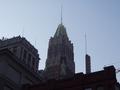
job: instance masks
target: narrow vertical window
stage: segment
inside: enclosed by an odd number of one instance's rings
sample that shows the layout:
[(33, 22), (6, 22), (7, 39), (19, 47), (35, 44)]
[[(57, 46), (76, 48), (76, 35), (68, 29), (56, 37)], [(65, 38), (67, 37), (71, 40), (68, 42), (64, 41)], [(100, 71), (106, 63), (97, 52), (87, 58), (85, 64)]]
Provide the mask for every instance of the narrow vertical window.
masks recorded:
[(24, 49), (23, 59), (24, 63), (26, 61), (27, 53), (26, 49), (25, 51)]
[(35, 58), (32, 58), (32, 69), (35, 70)]
[(13, 53), (16, 54), (17, 52), (17, 47), (13, 47)]
[(31, 66), (31, 54), (29, 54), (28, 57), (28, 65)]

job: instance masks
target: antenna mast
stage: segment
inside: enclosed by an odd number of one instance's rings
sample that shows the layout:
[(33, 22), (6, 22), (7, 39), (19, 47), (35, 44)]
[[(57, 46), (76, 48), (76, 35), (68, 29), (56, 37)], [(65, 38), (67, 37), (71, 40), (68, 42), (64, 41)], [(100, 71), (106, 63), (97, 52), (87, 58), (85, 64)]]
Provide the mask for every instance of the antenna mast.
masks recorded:
[(63, 21), (62, 14), (63, 12), (62, 11), (63, 7), (61, 3), (61, 25), (62, 23), (62, 19)]

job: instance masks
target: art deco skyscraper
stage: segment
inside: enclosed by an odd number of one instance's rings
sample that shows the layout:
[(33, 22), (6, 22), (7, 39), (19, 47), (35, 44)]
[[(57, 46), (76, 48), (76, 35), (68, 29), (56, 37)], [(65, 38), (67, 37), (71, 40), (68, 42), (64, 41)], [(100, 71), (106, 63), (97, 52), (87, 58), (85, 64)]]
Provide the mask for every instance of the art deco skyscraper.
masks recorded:
[(61, 24), (59, 24), (55, 34), (53, 38), (52, 36), (49, 41), (48, 53), (47, 57), (45, 70), (45, 74), (48, 80), (49, 79), (58, 79), (67, 78), (73, 76), (75, 72), (74, 54), (73, 49), (73, 45), (69, 39), (67, 35), (66, 29), (64, 25), (63, 25), (61, 21)]

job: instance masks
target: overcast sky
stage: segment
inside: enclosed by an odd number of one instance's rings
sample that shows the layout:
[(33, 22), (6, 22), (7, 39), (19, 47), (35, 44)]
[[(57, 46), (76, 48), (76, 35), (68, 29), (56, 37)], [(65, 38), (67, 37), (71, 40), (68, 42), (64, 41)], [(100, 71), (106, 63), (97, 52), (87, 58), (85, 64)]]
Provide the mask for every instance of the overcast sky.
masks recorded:
[[(61, 4), (62, 2), (63, 8), (63, 23), (67, 30), (68, 35), (70, 40), (73, 42), (74, 46), (74, 52), (75, 58), (74, 58), (76, 66), (76, 72), (84, 72), (85, 70), (84, 58), (85, 54), (85, 32), (87, 33), (88, 53), (91, 57), (91, 61), (92, 71), (95, 71), (102, 70), (104, 66), (115, 65), (116, 68), (120, 68), (120, 0), (0, 0), (0, 38), (4, 37), (11, 38), (11, 37), (20, 35), (25, 37), (29, 41), (38, 49), (40, 56), (41, 59), (39, 69), (43, 69), (44, 68), (47, 54), (48, 42), (51, 36), (53, 36), (56, 30), (56, 29), (60, 23)], [(120, 77), (120, 73), (118, 73), (116, 77)], [(120, 81), (120, 78), (117, 79)]]

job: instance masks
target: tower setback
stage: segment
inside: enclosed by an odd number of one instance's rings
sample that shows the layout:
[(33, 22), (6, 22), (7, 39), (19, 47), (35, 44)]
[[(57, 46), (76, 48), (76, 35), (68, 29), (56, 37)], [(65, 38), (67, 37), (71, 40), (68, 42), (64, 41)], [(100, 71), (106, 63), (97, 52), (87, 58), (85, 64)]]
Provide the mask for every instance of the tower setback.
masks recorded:
[(73, 45), (69, 39), (67, 35), (66, 29), (62, 23), (60, 24), (59, 24), (55, 34), (53, 38), (52, 36), (49, 41), (49, 44), (47, 57), (45, 71), (45, 75), (47, 79), (61, 79), (71, 77), (74, 75), (75, 71), (74, 55), (73, 49)]

